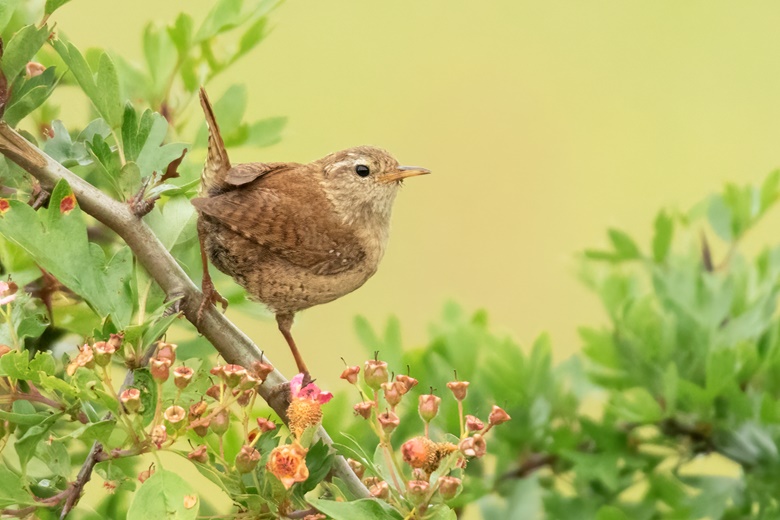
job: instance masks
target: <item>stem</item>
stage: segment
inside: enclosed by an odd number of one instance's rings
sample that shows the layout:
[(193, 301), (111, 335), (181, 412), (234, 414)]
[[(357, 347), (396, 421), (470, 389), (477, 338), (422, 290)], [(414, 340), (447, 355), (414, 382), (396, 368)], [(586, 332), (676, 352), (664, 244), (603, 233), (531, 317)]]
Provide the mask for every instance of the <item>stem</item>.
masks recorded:
[(460, 431), (460, 438), (463, 439), (465, 438), (465, 430), (464, 415), (463, 404), (462, 400), (457, 400), (459, 417)]
[[(28, 141), (4, 122), (0, 122), (0, 153), (37, 178), (45, 189), (51, 190), (57, 182), (64, 179), (68, 182), (83, 210), (118, 234), (132, 250), (138, 261), (155, 280), (169, 299), (179, 298), (180, 310), (204, 337), (208, 339), (226, 361), (248, 367), (255, 361), (271, 362), (246, 335), (213, 306), (208, 306), (198, 318), (203, 294), (161, 243), (148, 226), (132, 212), (128, 205), (113, 199), (51, 158)], [(287, 403), (281, 392), (273, 392), (277, 386), (289, 382), (278, 370), (273, 370), (258, 390), (261, 396), (280, 417), (286, 418)], [(342, 456), (336, 456), (333, 469), (334, 475), (342, 479), (349, 490), (358, 497), (369, 498), (369, 492)], [(330, 446), (334, 442), (321, 426), (316, 435)]]
[(8, 303), (2, 311), (6, 322), (8, 326), (10, 338), (14, 348), (19, 351), (23, 350), (22, 349), (22, 345), (20, 345), (18, 336), (12, 320), (12, 303)]

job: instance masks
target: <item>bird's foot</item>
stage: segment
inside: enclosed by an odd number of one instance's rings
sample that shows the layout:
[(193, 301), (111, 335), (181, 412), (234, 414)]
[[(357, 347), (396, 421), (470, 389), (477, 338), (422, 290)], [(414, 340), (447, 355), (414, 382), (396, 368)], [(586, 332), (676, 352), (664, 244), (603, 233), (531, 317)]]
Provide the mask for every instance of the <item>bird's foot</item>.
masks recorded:
[(209, 278), (204, 278), (202, 286), (203, 299), (198, 310), (197, 317), (197, 322), (200, 323), (203, 314), (208, 306), (212, 305), (216, 306), (217, 302), (221, 303), (223, 313), (225, 312), (228, 306), (228, 302), (216, 289), (211, 279)]

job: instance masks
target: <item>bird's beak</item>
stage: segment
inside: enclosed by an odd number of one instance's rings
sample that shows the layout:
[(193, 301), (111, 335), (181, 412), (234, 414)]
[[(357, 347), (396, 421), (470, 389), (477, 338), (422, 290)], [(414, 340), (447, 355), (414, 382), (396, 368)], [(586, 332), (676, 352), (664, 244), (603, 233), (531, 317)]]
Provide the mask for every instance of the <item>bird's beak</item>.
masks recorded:
[(398, 166), (396, 171), (382, 175), (379, 179), (384, 183), (388, 183), (396, 181), (400, 181), (406, 178), (416, 176), (432, 173), (428, 169), (416, 166)]

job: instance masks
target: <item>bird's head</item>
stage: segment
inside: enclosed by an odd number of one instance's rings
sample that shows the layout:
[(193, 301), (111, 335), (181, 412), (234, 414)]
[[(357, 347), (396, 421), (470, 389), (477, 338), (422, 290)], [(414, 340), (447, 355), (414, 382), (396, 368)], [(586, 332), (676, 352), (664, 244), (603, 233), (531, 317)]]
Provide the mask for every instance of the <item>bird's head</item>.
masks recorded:
[(369, 146), (359, 146), (330, 154), (316, 162), (322, 170), (322, 183), (326, 193), (344, 219), (351, 222), (366, 219), (378, 219), (383, 222), (389, 219), (394, 199), (404, 179), (430, 173), (427, 169), (414, 166), (401, 166), (396, 159), (385, 150)]

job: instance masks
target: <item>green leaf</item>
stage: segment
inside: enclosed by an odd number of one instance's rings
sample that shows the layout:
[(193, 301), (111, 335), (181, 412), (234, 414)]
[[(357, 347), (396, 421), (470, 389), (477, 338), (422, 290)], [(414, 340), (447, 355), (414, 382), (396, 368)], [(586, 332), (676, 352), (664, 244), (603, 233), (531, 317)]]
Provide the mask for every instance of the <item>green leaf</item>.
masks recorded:
[(67, 198), (66, 204), (72, 203), (72, 192), (65, 181), (61, 181), (54, 187), (48, 208), (42, 208), (37, 211), (20, 201), (10, 201), (10, 209), (0, 217), (0, 233), (23, 249), (67, 287), (85, 299), (100, 317), (111, 315), (120, 330), (128, 324), (132, 311), (133, 303), (130, 297), (129, 284), (132, 273), (132, 254), (127, 246), (122, 248), (108, 261), (101, 248), (88, 242), (86, 225), (78, 205), (67, 211), (65, 206), (60, 207), (63, 200)]
[(285, 117), (272, 117), (255, 122), (249, 126), (248, 133), (246, 140), (246, 144), (258, 147), (266, 147), (277, 143), (281, 140), (283, 130), (289, 120)]
[(312, 497), (307, 497), (307, 501), (319, 511), (331, 517), (335, 520), (351, 520), (360, 519), (383, 520), (403, 520), (403, 516), (399, 512), (383, 501), (376, 499), (362, 499), (350, 502), (338, 502), (319, 499)]
[[(143, 483), (135, 494), (127, 514), (127, 520), (148, 520), (154, 518), (159, 518), (183, 520), (197, 518), (200, 502), (191, 485), (183, 478), (176, 473), (163, 469), (158, 469), (152, 476)], [(186, 497), (196, 497), (195, 505), (189, 508), (185, 506)]]
[(17, 453), (21, 467), (25, 469), (29, 461), (35, 454), (37, 445), (45, 439), (49, 431), (54, 424), (63, 414), (63, 412), (59, 412), (48, 417), (40, 423), (31, 427), (15, 442), (14, 447)]
[(612, 404), (620, 416), (620, 417), (629, 422), (646, 423), (656, 422), (662, 418), (663, 413), (659, 404), (645, 388), (637, 387), (612, 395)]
[(4, 32), (6, 28), (21, 0), (5, 0), (0, 2), (0, 32)]
[(122, 108), (119, 98), (119, 82), (115, 66), (112, 59), (105, 53), (101, 54), (98, 60), (97, 73), (95, 77), (88, 63), (78, 49), (71, 43), (61, 38), (53, 41), (53, 46), (70, 70), (77, 82), (105, 121), (114, 129), (121, 124)]
[(192, 43), (193, 23), (192, 17), (186, 13), (180, 13), (173, 25), (167, 28), (168, 33), (178, 52), (181, 60), (187, 55), (187, 54)]
[(773, 206), (780, 196), (780, 170), (775, 170), (768, 175), (760, 189), (760, 201), (761, 213), (765, 212)]
[(656, 217), (654, 225), (654, 233), (652, 245), (653, 256), (656, 263), (661, 263), (665, 260), (670, 248), (673, 236), (674, 228), (674, 220), (664, 211), (660, 211)]
[(160, 28), (150, 23), (145, 28), (143, 36), (143, 49), (152, 82), (151, 86), (151, 93), (154, 103), (158, 103), (162, 101), (171, 76), (175, 70), (178, 57), (177, 48), (174, 44), (168, 31)]
[(598, 511), (596, 516), (596, 520), (629, 520), (629, 517), (623, 512), (619, 509), (613, 506), (602, 506)]
[(98, 95), (97, 100), (93, 100), (104, 119), (113, 128), (117, 127), (121, 124), (122, 114), (122, 105), (120, 101), (119, 86), (119, 81), (114, 63), (107, 53), (103, 53), (100, 57), (97, 75), (96, 84)]
[(71, 470), (71, 462), (69, 453), (64, 443), (60, 441), (47, 442), (39, 443), (35, 453), (35, 457), (43, 462), (51, 470), (54, 475), (59, 475), (66, 479), (70, 476)]
[(216, 35), (229, 30), (241, 24), (244, 20), (241, 13), (242, 0), (219, 0), (204, 20), (195, 37), (195, 42), (198, 43), (211, 38)]
[(164, 246), (169, 251), (178, 243), (191, 239), (196, 236), (195, 224), (197, 220), (197, 213), (187, 197), (179, 196), (169, 199), (160, 210), (158, 205), (144, 219)]
[(46, 0), (45, 9), (45, 15), (51, 15), (55, 11), (70, 1), (71, 0)]
[(138, 140), (143, 139), (136, 161), (142, 177), (148, 176), (154, 172), (163, 172), (172, 161), (179, 158), (186, 147), (184, 143), (172, 143), (163, 145), (168, 129), (168, 123), (162, 115), (147, 110), (142, 116), (137, 135)]
[(25, 68), (27, 63), (32, 60), (35, 55), (41, 48), (48, 38), (51, 30), (45, 25), (39, 29), (34, 25), (27, 25), (14, 34), (10, 40), (5, 46), (2, 58), (2, 71), (10, 85)]
[(608, 230), (608, 235), (617, 255), (618, 259), (623, 260), (631, 260), (641, 258), (641, 253), (637, 245), (629, 235), (622, 231), (613, 228)]
[(23, 482), (20, 476), (13, 472), (5, 464), (0, 464), (0, 482), (2, 482), (2, 486), (0, 486), (0, 508), (7, 508), (11, 506), (22, 506), (35, 505), (36, 502), (31, 494), (27, 492), (24, 488)]
[(261, 17), (246, 30), (240, 39), (238, 49), (231, 59), (231, 62), (234, 62), (244, 55), (257, 45), (268, 35), (267, 26), (267, 17)]
[(55, 73), (55, 67), (49, 67), (41, 74), (23, 82), (21, 87), (13, 90), (3, 117), (10, 126), (15, 127), (20, 121), (43, 103), (52, 93), (58, 82)]

